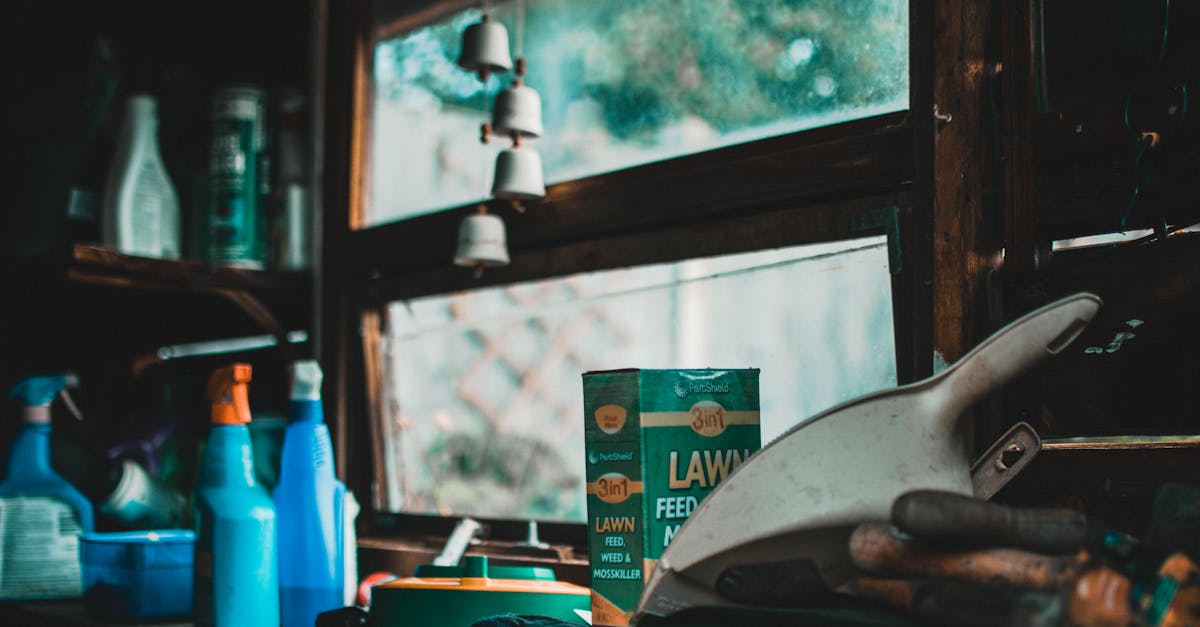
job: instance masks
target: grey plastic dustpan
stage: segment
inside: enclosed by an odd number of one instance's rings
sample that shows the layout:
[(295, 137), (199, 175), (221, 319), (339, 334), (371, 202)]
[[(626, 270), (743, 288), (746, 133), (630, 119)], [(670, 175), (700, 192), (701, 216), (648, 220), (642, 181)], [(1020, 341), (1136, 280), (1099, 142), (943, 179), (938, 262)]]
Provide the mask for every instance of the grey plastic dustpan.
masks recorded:
[[(854, 526), (865, 521), (887, 521), (894, 498), (913, 489), (933, 489), (972, 494), (965, 426), (960, 419), (966, 408), (1039, 362), (1058, 353), (1079, 335), (1101, 306), (1099, 297), (1083, 292), (1046, 305), (999, 330), (946, 370), (926, 380), (864, 396), (833, 408), (794, 427), (755, 454), (706, 497), (668, 545), (646, 585), (634, 618), (665, 616), (689, 607), (737, 604), (728, 591), (748, 584), (735, 574), (754, 564), (784, 564), (780, 577), (799, 591), (806, 579), (826, 590), (835, 588), (854, 576), (846, 542)], [(803, 593), (797, 593), (795, 606), (804, 605)]]

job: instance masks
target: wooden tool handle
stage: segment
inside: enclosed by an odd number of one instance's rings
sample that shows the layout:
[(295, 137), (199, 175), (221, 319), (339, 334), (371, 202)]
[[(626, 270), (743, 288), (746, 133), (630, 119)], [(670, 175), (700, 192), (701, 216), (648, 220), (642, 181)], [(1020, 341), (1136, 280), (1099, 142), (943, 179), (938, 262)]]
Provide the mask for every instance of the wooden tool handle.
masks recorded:
[(857, 527), (849, 541), (850, 555), (856, 566), (869, 572), (921, 577), (950, 579), (1039, 590), (1056, 589), (1076, 576), (1084, 564), (1085, 554), (1069, 557), (1054, 557), (1013, 549), (994, 549), (957, 551), (894, 536), (887, 525), (870, 523)]
[(1064, 624), (1066, 609), (1060, 596), (1053, 592), (1032, 592), (1024, 590), (999, 590), (992, 587), (954, 581), (889, 579), (883, 578), (861, 578), (851, 582), (844, 587), (845, 592), (915, 616), (924, 624), (934, 626), (963, 627), (1052, 627)]
[(1068, 618), (1071, 625), (1087, 625), (1093, 627), (1125, 627), (1134, 624), (1134, 614), (1130, 603), (1131, 585), (1130, 580), (1113, 569), (1102, 566), (1083, 573), (1074, 583), (1068, 596)]
[(846, 583), (840, 590), (841, 592), (882, 604), (892, 608), (904, 611), (912, 611), (914, 601), (924, 582), (919, 580), (876, 577), (862, 577)]
[(1024, 549), (1047, 554), (1073, 554), (1085, 547), (1089, 532), (1088, 520), (1084, 514), (1068, 509), (1024, 509), (1005, 506), (954, 493), (929, 490), (920, 490), (901, 495), (893, 504), (891, 521), (899, 530), (921, 540), (963, 548), (982, 547)]

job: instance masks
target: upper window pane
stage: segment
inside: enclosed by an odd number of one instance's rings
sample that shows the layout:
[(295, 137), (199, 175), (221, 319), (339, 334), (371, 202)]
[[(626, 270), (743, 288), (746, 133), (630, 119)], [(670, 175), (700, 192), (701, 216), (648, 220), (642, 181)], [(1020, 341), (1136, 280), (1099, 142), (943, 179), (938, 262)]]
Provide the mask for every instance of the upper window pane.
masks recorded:
[[(521, 29), (513, 3), (498, 4), (490, 15), (508, 27), (513, 54), (528, 58), (526, 82), (541, 94), (545, 135), (528, 143), (542, 154), (546, 183), (560, 182), (718, 147), (908, 108), (908, 0), (681, 0), (669, 3), (651, 0), (528, 0)], [(486, 84), (456, 65), (462, 31), (481, 17), (480, 10), (470, 10), (375, 44), (372, 135), (366, 222), (372, 225), (478, 201), (488, 196), (496, 153), (510, 142), (500, 137), (485, 147), (479, 143), (479, 125), (488, 119), (495, 94), (511, 82), (512, 74), (491, 78)]]

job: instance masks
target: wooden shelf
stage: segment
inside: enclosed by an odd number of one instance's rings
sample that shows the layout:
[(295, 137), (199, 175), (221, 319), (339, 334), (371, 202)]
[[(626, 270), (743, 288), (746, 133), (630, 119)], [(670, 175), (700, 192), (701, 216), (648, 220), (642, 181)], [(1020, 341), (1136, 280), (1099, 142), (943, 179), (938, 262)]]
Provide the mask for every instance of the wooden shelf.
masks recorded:
[[(130, 626), (130, 623), (119, 623), (93, 617), (88, 613), (83, 602), (75, 599), (53, 602), (30, 602), (6, 605), (3, 610), (5, 619), (13, 622), (5, 624), (36, 624), (45, 627), (105, 627), (121, 625)], [(195, 623), (190, 620), (177, 620), (175, 621), (156, 621), (149, 623), (157, 627), (192, 627)], [(138, 623), (135, 627), (145, 623)]]
[[(0, 349), (24, 369), (78, 368), (91, 361), (125, 357), (139, 364), (158, 347), (165, 345), (266, 334), (283, 339), (289, 331), (312, 330), (312, 282), (310, 273), (218, 267), (198, 261), (153, 259), (122, 254), (112, 249), (90, 244), (76, 244), (40, 255), (9, 257), (0, 262), (0, 277), (8, 292), (24, 304), (0, 311), (0, 322), (5, 328), (29, 331), (0, 333)], [(285, 341), (280, 341), (280, 356), (292, 358), (296, 351)], [(0, 370), (0, 375), (17, 376), (18, 372)]]
[(272, 271), (213, 266), (199, 261), (155, 259), (122, 254), (109, 248), (86, 244), (76, 244), (71, 247), (66, 272), (67, 280), (146, 289), (239, 290), (253, 292), (296, 292), (307, 291), (311, 283), (308, 273), (296, 271)]
[(1111, 526), (1139, 536), (1144, 535), (1149, 527), (1157, 490), (1169, 481), (1200, 486), (1200, 448), (1193, 439), (1147, 438), (1122, 442), (1104, 438), (1088, 441), (1046, 441), (1033, 461), (994, 498), (997, 502), (1026, 507), (1068, 507), (1098, 518)]
[(64, 281), (68, 284), (85, 284), (150, 291), (245, 292), (268, 298), (306, 298), (312, 287), (311, 273), (303, 271), (260, 270), (218, 266), (199, 261), (150, 258), (124, 254), (100, 245), (78, 243), (69, 246), (65, 251), (31, 256), (10, 256), (3, 260), (0, 272), (12, 284), (54, 283), (56, 288)]

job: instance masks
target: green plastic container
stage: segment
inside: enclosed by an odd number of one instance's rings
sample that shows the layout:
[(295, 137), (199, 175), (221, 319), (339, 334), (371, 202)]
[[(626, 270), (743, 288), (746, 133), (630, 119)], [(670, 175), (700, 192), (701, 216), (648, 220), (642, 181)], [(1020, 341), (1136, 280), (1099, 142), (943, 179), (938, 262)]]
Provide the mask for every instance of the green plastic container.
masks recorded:
[(465, 556), (461, 566), (419, 566), (413, 577), (398, 579), (373, 588), (369, 625), (375, 627), (466, 627), (485, 617), (506, 614), (546, 616), (573, 624), (588, 625), (584, 617), (590, 608), (590, 589), (556, 580), (553, 571), (547, 568), (504, 566), (489, 566), (487, 556)]

